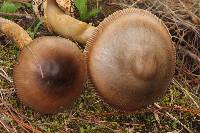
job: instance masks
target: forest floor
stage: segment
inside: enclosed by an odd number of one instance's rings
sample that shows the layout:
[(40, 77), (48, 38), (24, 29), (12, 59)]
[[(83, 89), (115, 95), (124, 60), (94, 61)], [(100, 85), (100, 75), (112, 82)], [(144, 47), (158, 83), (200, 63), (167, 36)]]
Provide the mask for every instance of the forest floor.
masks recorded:
[[(12, 79), (12, 74), (13, 68), (20, 50), (4, 35), (0, 33), (0, 132), (48, 132), (46, 133), (55, 132), (89, 133), (92, 132), (106, 133), (147, 132), (165, 132), (180, 133), (189, 132), (200, 133), (200, 0), (90, 0), (88, 3), (89, 8), (97, 7), (101, 12), (96, 16), (87, 21), (88, 22), (96, 26), (107, 16), (118, 10), (130, 7), (139, 8), (147, 10), (158, 16), (166, 25), (168, 27), (175, 45), (177, 54), (176, 71), (170, 86), (165, 96), (157, 103), (155, 103), (144, 109), (133, 112), (122, 112), (113, 109), (104, 103), (93, 90), (87, 87), (86, 85), (84, 93), (78, 98), (73, 106), (70, 110), (54, 115), (42, 115), (25, 106), (18, 100)], [(11, 13), (7, 17), (4, 13), (0, 12), (0, 16), (10, 19), (21, 26), (36, 38), (40, 36), (55, 35), (57, 34), (51, 33), (40, 22), (34, 14), (30, 3), (25, 0), (22, 2), (14, 3), (17, 8), (15, 12)], [(0, 0), (0, 8), (4, 3)], [(25, 14), (21, 16), (17, 15), (16, 13)]]

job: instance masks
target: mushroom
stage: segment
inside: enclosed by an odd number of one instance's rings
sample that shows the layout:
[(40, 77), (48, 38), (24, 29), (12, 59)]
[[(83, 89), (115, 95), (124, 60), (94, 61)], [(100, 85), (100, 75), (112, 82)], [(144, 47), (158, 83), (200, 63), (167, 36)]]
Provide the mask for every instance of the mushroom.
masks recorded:
[[(34, 0), (33, 2), (34, 10), (39, 17), (41, 21), (43, 21), (50, 31), (53, 31), (58, 34), (66, 38), (72, 39), (82, 44), (85, 44), (88, 39), (92, 34), (95, 29), (95, 27), (91, 26), (91, 25), (84, 22), (82, 22), (64, 13), (59, 7), (56, 2), (56, 0), (45, 0), (44, 2), (40, 0)], [(67, 3), (69, 4), (67, 7), (68, 7), (72, 6), (70, 5), (71, 3)]]
[(15, 23), (9, 20), (5, 19), (1, 17), (0, 18), (0, 32), (4, 33), (6, 35), (10, 38), (15, 42), (16, 42), (16, 43), (19, 48), (23, 48), (25, 45), (29, 44), (32, 40), (30, 36), (28, 34), (24, 29)]
[(75, 44), (69, 40), (59, 37), (50, 36), (48, 37), (42, 37), (35, 39), (32, 41), (28, 34), (18, 25), (10, 21), (0, 17), (0, 31), (6, 34), (10, 38), (15, 41), (17, 45), (21, 50), (18, 60), (14, 68), (13, 76), (16, 89), (17, 95), (22, 102), (31, 107), (35, 110), (45, 114), (55, 113), (64, 109), (65, 107), (69, 107), (74, 100), (78, 97), (84, 88), (84, 84), (86, 80), (86, 63), (83, 54), (76, 44)]
[(90, 79), (90, 85), (96, 89), (105, 101), (107, 103), (116, 108), (127, 111), (133, 111), (146, 106), (154, 102), (165, 93), (173, 76), (175, 69), (175, 49), (172, 43), (171, 37), (165, 25), (155, 16), (150, 13), (150, 12), (139, 9), (134, 9), (130, 8), (119, 11), (116, 12), (101, 22), (89, 40), (88, 40), (85, 52), (87, 62), (89, 81)]
[(32, 41), (27, 47), (22, 50), (17, 63), (14, 69), (14, 78), (15, 84), (19, 98), (27, 105), (38, 111), (46, 114), (55, 113), (62, 110), (71, 105), (72, 101), (79, 96), (83, 89), (86, 76), (86, 67), (83, 54), (77, 46), (72, 42), (66, 39), (58, 37), (41, 37), (43, 38), (38, 38)]

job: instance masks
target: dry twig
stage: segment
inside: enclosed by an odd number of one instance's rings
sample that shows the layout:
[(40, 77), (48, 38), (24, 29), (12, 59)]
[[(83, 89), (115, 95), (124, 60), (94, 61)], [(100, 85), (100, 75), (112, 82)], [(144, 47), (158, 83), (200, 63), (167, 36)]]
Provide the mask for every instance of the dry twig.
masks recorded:
[(10, 131), (8, 126), (1, 120), (0, 121), (0, 125), (2, 125), (7, 132), (10, 133), (12, 131)]
[(3, 17), (14, 17), (21, 18), (34, 19), (34, 17), (28, 14), (14, 13), (10, 13), (0, 12), (0, 16)]
[(199, 105), (195, 100), (186, 89), (182, 86), (181, 85), (176, 79), (173, 79), (173, 84), (183, 92), (185, 93), (183, 94), (186, 94), (192, 101), (196, 106), (198, 110), (199, 109)]
[(11, 83), (13, 83), (12, 79), (11, 79), (3, 69), (4, 68), (0, 68), (0, 76), (2, 77)]
[[(185, 128), (189, 133), (193, 133), (188, 127), (181, 122), (179, 121), (181, 120), (179, 120), (171, 114), (169, 112), (165, 111), (165, 114), (173, 120), (175, 121)], [(159, 109), (162, 109), (162, 107), (156, 103), (153, 104)]]
[(28, 132), (32, 131), (30, 132), (39, 133), (43, 133), (37, 129), (36, 129), (30, 125), (29, 125), (25, 123), (21, 120), (20, 120), (15, 116), (14, 115), (12, 112), (4, 112), (4, 114), (8, 116), (14, 120), (16, 122), (22, 127), (24, 131)]
[[(11, 0), (12, 2), (17, 3), (25, 3), (23, 4), (31, 2), (31, 0)], [(5, 0), (0, 0), (0, 2), (3, 2)]]
[(190, 55), (189, 56), (200, 64), (200, 57), (197, 55), (186, 49), (181, 46), (179, 46), (181, 51), (183, 51), (183, 53), (185, 53), (186, 55)]
[(189, 15), (190, 15), (192, 22), (197, 25), (200, 25), (200, 18), (189, 10), (181, 0), (179, 0), (179, 1), (183, 7), (187, 10)]

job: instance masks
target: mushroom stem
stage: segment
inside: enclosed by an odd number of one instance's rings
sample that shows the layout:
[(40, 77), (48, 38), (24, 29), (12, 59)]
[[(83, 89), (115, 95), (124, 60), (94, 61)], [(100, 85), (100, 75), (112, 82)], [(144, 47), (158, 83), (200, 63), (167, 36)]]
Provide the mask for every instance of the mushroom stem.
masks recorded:
[(64, 37), (72, 39), (83, 44), (85, 44), (88, 39), (92, 34), (95, 28), (95, 27), (92, 26), (84, 22), (82, 22), (68, 15), (64, 14), (64, 13), (58, 6), (56, 2), (56, 0), (47, 0), (45, 13), (46, 13), (45, 18), (47, 22), (50, 29), (58, 34), (63, 36)]
[(1, 17), (0, 18), (0, 32), (4, 33), (7, 36), (16, 43), (17, 47), (21, 49), (26, 45), (30, 43), (32, 40), (28, 33), (20, 26), (17, 24), (9, 20), (5, 19)]

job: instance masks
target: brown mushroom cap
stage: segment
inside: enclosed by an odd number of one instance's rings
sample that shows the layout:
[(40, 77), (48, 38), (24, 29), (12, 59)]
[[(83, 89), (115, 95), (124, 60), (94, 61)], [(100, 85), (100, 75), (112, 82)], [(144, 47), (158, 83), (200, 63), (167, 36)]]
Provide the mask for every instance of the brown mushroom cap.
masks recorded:
[(17, 63), (14, 69), (14, 80), (18, 96), (24, 103), (30, 106), (37, 111), (44, 113), (55, 113), (70, 105), (75, 98), (81, 93), (83, 89), (86, 76), (86, 65), (83, 54), (77, 46), (72, 42), (66, 39), (61, 38), (57, 37), (42, 37), (34, 40), (26, 47), (22, 50)]
[(97, 28), (97, 29), (87, 43), (86, 54), (89, 77), (92, 84), (104, 99), (105, 101), (115, 107), (123, 110), (132, 111), (148, 105), (152, 103), (164, 94), (173, 76), (175, 68), (175, 50), (171, 40), (171, 37), (166, 27), (157, 17), (146, 11), (138, 9), (125, 9), (117, 12), (105, 19)]

